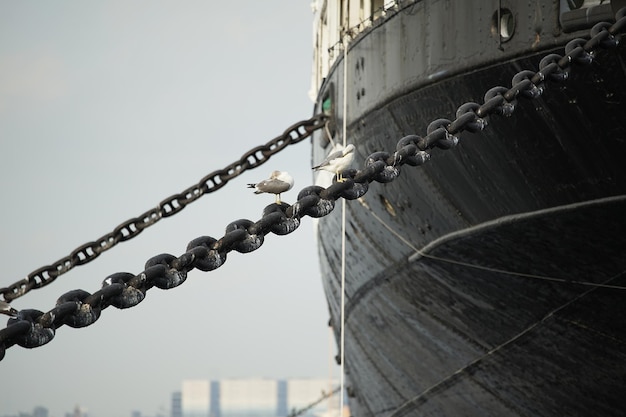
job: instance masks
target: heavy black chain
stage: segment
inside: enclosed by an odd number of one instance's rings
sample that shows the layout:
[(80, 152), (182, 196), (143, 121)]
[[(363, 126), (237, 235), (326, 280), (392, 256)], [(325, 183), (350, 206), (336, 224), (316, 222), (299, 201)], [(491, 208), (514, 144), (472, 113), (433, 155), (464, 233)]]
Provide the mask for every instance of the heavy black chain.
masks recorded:
[(20, 280), (5, 288), (0, 288), (0, 293), (8, 303), (32, 290), (48, 285), (60, 275), (75, 267), (90, 262), (96, 258), (103, 252), (124, 241), (130, 240), (147, 228), (163, 218), (171, 216), (179, 212), (188, 205), (204, 195), (215, 191), (226, 185), (228, 181), (238, 176), (247, 170), (257, 168), (286, 147), (300, 142), (308, 137), (315, 131), (324, 126), (327, 117), (323, 115), (316, 115), (310, 119), (299, 122), (286, 129), (283, 134), (262, 145), (256, 147), (245, 153), (240, 159), (221, 169), (208, 174), (197, 183), (189, 187), (180, 193), (172, 195), (162, 201), (155, 207), (136, 217), (130, 219), (122, 223), (111, 232), (94, 241), (88, 242), (78, 247), (68, 255), (49, 265), (43, 266), (28, 274), (26, 278)]
[[(429, 160), (433, 148), (450, 149), (458, 143), (458, 134), (463, 131), (478, 132), (487, 127), (487, 116), (509, 116), (514, 112), (518, 98), (534, 99), (544, 93), (544, 82), (563, 82), (577, 65), (587, 65), (591, 63), (598, 48), (615, 48), (619, 42), (615, 35), (621, 35), (626, 27), (626, 7), (616, 13), (616, 23), (601, 22), (592, 27), (590, 40), (574, 39), (565, 46), (565, 55), (550, 54), (542, 59), (537, 72), (522, 70), (513, 77), (511, 88), (497, 86), (486, 92), (483, 104), (465, 103), (458, 108), (455, 120), (438, 119), (429, 124), (426, 136), (410, 135), (398, 140), (395, 153), (377, 152), (367, 157), (362, 170), (351, 169), (343, 173), (345, 181), (335, 182), (327, 188), (312, 186), (302, 189), (293, 205), (284, 203), (268, 205), (259, 221), (239, 220), (227, 225), (224, 236), (218, 239), (203, 235), (189, 242), (185, 253), (177, 257), (169, 254), (157, 255), (146, 262), (144, 271), (138, 274), (116, 273), (105, 278), (101, 289), (92, 294), (82, 290), (73, 290), (61, 296), (54, 308), (46, 313), (32, 309), (4, 313), (11, 315), (6, 328), (0, 330), (0, 360), (4, 357), (5, 349), (16, 344), (28, 348), (40, 347), (53, 339), (56, 329), (64, 325), (78, 328), (93, 324), (100, 316), (102, 310), (112, 305), (118, 308), (130, 308), (141, 302), (150, 288), (171, 289), (183, 283), (192, 269), (210, 271), (219, 267), (226, 261), (227, 255), (232, 249), (243, 254), (260, 248), (267, 234), (285, 235), (297, 229), (304, 215), (316, 218), (326, 216), (334, 209), (336, 201), (340, 198), (351, 200), (359, 198), (367, 192), (371, 182), (388, 183), (398, 177), (402, 165), (418, 166)], [(193, 201), (202, 188), (209, 188), (208, 181), (216, 187), (222, 186), (209, 176), (206, 180), (167, 201), (172, 212), (181, 210), (171, 204)], [(247, 164), (243, 161), (228, 169), (221, 181), (230, 179)], [(322, 120), (314, 118), (313, 126)], [(246, 160), (254, 153), (247, 153)]]

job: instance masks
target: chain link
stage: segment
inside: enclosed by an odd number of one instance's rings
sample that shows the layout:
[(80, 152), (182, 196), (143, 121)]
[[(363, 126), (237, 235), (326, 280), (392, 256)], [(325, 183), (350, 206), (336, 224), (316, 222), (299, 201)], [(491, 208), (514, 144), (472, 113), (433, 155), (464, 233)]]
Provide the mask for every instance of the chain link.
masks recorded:
[[(184, 254), (178, 257), (168, 254), (158, 255), (147, 261), (144, 271), (136, 275), (129, 273), (117, 273), (105, 278), (101, 289), (92, 294), (79, 290), (71, 291), (60, 297), (56, 307), (46, 313), (36, 310), (24, 310), (12, 312), (6, 328), (0, 330), (0, 361), (4, 356), (5, 350), (15, 344), (28, 348), (40, 346), (52, 340), (56, 330), (64, 324), (74, 327), (83, 327), (94, 323), (106, 307), (129, 308), (141, 302), (150, 288), (171, 289), (183, 283), (192, 269), (210, 271), (223, 265), (230, 250), (245, 253), (259, 249), (268, 233), (283, 235), (298, 229), (301, 217), (308, 216), (316, 218), (326, 216), (334, 209), (336, 200), (340, 198), (352, 200), (364, 195), (373, 181), (384, 183), (392, 181), (399, 176), (401, 165), (418, 166), (428, 161), (433, 148), (450, 149), (458, 143), (458, 134), (463, 131), (482, 131), (487, 125), (486, 117), (493, 115), (509, 116), (514, 112), (517, 98), (535, 99), (544, 92), (544, 81), (561, 82), (566, 81), (568, 72), (577, 65), (587, 65), (593, 61), (596, 48), (614, 48), (619, 43), (615, 37), (626, 28), (626, 8), (621, 8), (616, 15), (616, 22), (610, 26), (603, 22), (593, 26), (591, 40), (575, 39), (566, 44), (564, 56), (548, 55), (541, 61), (538, 72), (521, 71), (513, 77), (512, 88), (494, 87), (485, 94), (484, 104), (466, 103), (459, 107), (455, 120), (437, 119), (428, 126), (426, 136), (410, 135), (400, 139), (394, 153), (377, 152), (367, 157), (362, 170), (352, 169), (343, 172), (344, 182), (335, 182), (327, 188), (312, 186), (302, 189), (293, 205), (284, 203), (268, 205), (259, 221), (239, 220), (227, 225), (224, 237), (219, 239), (203, 236), (190, 241)], [(171, 211), (180, 211), (188, 201), (193, 201), (197, 196), (220, 187), (243, 170), (260, 165), (272, 154), (295, 140), (282, 136), (265, 147), (252, 150), (239, 161), (202, 179), (199, 184), (164, 201), (159, 207), (169, 206)], [(104, 247), (141, 231), (143, 227), (157, 216), (153, 210), (120, 225), (113, 234), (82, 246), (75, 251), (73, 262), (82, 262), (93, 253), (97, 255)], [(318, 116), (298, 125), (309, 126), (305, 138), (325, 120)], [(70, 261), (63, 259), (50, 269), (42, 268), (40, 274), (52, 274), (67, 266)], [(33, 274), (33, 282), (38, 279), (39, 274)], [(264, 158), (255, 159), (259, 151)], [(299, 142), (303, 137), (297, 136)]]
[(249, 169), (253, 169), (258, 167), (289, 145), (296, 144), (307, 138), (315, 131), (323, 127), (327, 117), (321, 114), (295, 124), (286, 129), (283, 134), (266, 143), (247, 152), (238, 160), (220, 170), (215, 171), (202, 178), (198, 183), (191, 186), (180, 193), (171, 196), (161, 201), (158, 206), (149, 210), (137, 217), (132, 218), (120, 224), (111, 232), (94, 241), (86, 243), (73, 250), (69, 255), (49, 265), (43, 266), (28, 274), (26, 278), (20, 280), (7, 287), (0, 288), (0, 294), (8, 302), (22, 296), (31, 290), (41, 288), (76, 266), (82, 265), (92, 261), (105, 251), (120, 243), (131, 239), (163, 218), (171, 216), (183, 210), (186, 206), (204, 195), (215, 191), (223, 187), (226, 183)]

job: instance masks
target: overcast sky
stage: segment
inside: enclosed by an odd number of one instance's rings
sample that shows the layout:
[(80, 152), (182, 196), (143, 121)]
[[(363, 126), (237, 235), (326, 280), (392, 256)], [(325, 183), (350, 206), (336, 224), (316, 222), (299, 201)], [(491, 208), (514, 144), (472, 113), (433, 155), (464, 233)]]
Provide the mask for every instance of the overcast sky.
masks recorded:
[[(161, 200), (196, 183), (201, 177), (238, 159), (244, 152), (281, 134), (290, 124), (311, 117), (313, 105), (308, 96), (311, 72), (312, 16), (309, 0), (260, 1), (231, 2), (202, 1), (0, 2), (0, 191), (3, 201), (0, 219), (0, 252), (3, 266), (0, 287), (15, 282), (37, 268), (56, 261), (80, 245), (112, 231), (119, 224), (156, 206)], [(231, 252), (225, 265), (213, 272), (193, 271), (182, 286), (169, 290), (151, 289), (142, 303), (129, 310), (106, 309), (96, 324), (78, 330), (63, 325), (49, 344), (32, 350), (11, 346), (1, 364), (0, 415), (30, 412), (37, 405), (48, 407), (52, 417), (61, 417), (77, 404), (88, 409), (90, 417), (128, 417), (133, 409), (149, 415), (169, 413), (171, 393), (180, 389), (182, 379), (248, 377), (326, 377), (338, 370), (330, 358), (338, 352), (329, 340), (328, 313), (320, 276), (312, 218), (305, 217), (299, 229), (287, 236), (269, 235), (260, 249), (247, 255)], [(228, 223), (243, 218), (257, 221), (274, 196), (253, 194), (245, 185), (267, 177), (273, 169), (288, 170), (295, 179), (295, 188), (282, 196), (291, 205), (300, 189), (312, 183), (308, 141), (290, 147), (258, 169), (246, 173), (216, 193), (206, 195), (175, 216), (162, 220), (130, 241), (120, 244), (89, 264), (77, 267), (43, 289), (33, 291), (13, 302), (15, 309), (51, 310), (60, 295), (75, 288), (95, 292), (105, 277), (116, 272), (142, 272), (146, 260), (160, 253), (183, 254), (189, 241), (203, 235), (221, 238)]]

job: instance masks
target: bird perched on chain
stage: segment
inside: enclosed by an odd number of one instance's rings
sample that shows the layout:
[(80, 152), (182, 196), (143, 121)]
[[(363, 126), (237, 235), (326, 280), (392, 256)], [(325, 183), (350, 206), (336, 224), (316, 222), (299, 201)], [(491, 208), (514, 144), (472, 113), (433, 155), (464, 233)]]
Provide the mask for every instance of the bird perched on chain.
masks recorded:
[(248, 184), (248, 188), (255, 188), (254, 194), (268, 193), (276, 195), (276, 204), (281, 204), (280, 195), (292, 188), (294, 184), (294, 180), (287, 172), (275, 170), (271, 174), (269, 179), (266, 179), (254, 184)]
[(313, 167), (313, 170), (325, 170), (336, 174), (338, 183), (346, 180), (341, 176), (342, 172), (350, 166), (354, 158), (355, 145), (349, 144), (345, 147), (338, 144), (332, 148), (331, 152), (323, 162), (318, 165)]

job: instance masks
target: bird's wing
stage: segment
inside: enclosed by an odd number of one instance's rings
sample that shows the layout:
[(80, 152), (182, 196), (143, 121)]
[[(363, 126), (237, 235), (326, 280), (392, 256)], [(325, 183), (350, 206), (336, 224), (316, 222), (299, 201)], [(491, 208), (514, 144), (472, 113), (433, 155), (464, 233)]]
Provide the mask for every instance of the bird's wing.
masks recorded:
[(290, 184), (286, 182), (280, 180), (272, 179), (267, 179), (269, 180), (264, 180), (258, 183), (256, 187), (259, 190), (266, 193), (278, 194), (286, 191), (290, 189)]
[(343, 156), (343, 152), (344, 151), (341, 150), (333, 152), (326, 157), (326, 159), (317, 166), (313, 167), (313, 169), (322, 167), (330, 165), (330, 163), (334, 160)]

